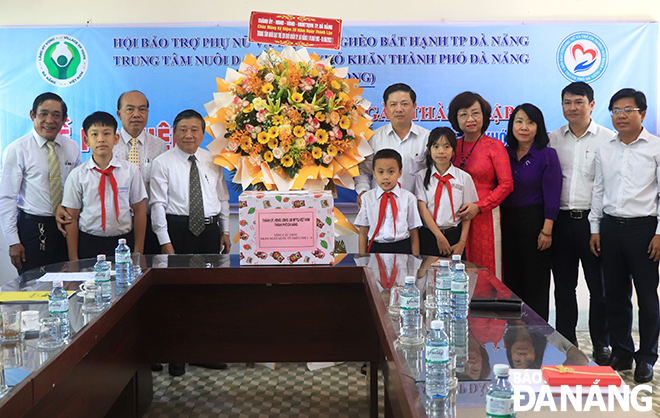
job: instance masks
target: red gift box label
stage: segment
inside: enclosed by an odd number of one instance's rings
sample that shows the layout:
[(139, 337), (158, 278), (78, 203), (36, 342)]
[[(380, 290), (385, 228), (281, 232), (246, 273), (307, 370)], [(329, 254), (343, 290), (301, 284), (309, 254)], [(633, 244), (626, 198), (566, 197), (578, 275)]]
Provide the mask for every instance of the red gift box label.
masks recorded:
[(607, 386), (611, 385), (620, 386), (622, 381), (618, 374), (609, 366), (563, 366), (542, 366), (542, 372), (546, 381), (549, 386), (560, 386), (564, 385), (575, 386), (579, 385), (586, 386), (596, 385), (599, 386)]

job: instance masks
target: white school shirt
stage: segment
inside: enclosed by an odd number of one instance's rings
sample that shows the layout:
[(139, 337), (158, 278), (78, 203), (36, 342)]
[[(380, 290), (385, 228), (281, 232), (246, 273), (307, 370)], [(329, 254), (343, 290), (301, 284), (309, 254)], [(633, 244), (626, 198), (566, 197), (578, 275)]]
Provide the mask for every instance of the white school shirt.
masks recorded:
[[(191, 155), (181, 150), (178, 146), (165, 152), (154, 160), (151, 175), (151, 201), (152, 227), (158, 238), (161, 246), (171, 242), (168, 232), (166, 215), (189, 216), (189, 181), (191, 162), (187, 159)], [(222, 232), (229, 232), (229, 195), (222, 168), (214, 163), (214, 157), (209, 151), (199, 148), (195, 153), (200, 180), (204, 206), (204, 217), (220, 216), (220, 228)]]
[(654, 216), (658, 218), (658, 223), (655, 234), (660, 234), (660, 215), (658, 208), (660, 189), (660, 138), (651, 134), (644, 128), (637, 139), (628, 145), (621, 142), (618, 134), (609, 141), (602, 144), (596, 151), (595, 165), (595, 177), (591, 205), (591, 211), (588, 218), (590, 223), (591, 233), (600, 233), (600, 221), (604, 214), (616, 217), (627, 218)]
[[(28, 134), (9, 144), (3, 154), (2, 172), (0, 176), (0, 221), (8, 246), (20, 243), (17, 227), (17, 218), (18, 210), (37, 216), (54, 216), (51, 206), (48, 161), (48, 151), (47, 140), (40, 136), (34, 130)], [(80, 164), (80, 149), (78, 143), (67, 137), (59, 135), (54, 139), (55, 150), (60, 162), (60, 171), (63, 187), (71, 170)]]
[(92, 158), (87, 161), (72, 171), (65, 184), (62, 203), (64, 207), (80, 210), (79, 227), (80, 231), (99, 237), (111, 237), (125, 234), (133, 230), (133, 219), (131, 211), (131, 205), (141, 202), (147, 196), (143, 181), (136, 165), (113, 156), (108, 167), (115, 167), (112, 173), (117, 183), (118, 193), (117, 197), (119, 213), (117, 217), (114, 202), (114, 195), (109, 177), (105, 176), (105, 193), (106, 231), (102, 230), (102, 213), (101, 198), (99, 192), (100, 181), (102, 174), (93, 169), (99, 168)]
[[(167, 150), (167, 145), (163, 140), (144, 131), (137, 137), (138, 141), (136, 145), (140, 156), (140, 163), (139, 170), (144, 181), (147, 192), (147, 213), (149, 213), (149, 200), (150, 188), (149, 184), (151, 176), (151, 171), (154, 159)], [(129, 152), (131, 147), (130, 141), (133, 137), (122, 127), (119, 132), (120, 138), (118, 143), (113, 149), (113, 154), (123, 160), (128, 161)]]
[[(417, 207), (417, 200), (413, 194), (397, 185), (390, 191), (394, 194), (397, 206), (396, 233), (395, 232), (391, 204), (387, 204), (383, 221), (377, 236), (375, 237), (374, 241), (380, 243), (388, 243), (401, 241), (410, 237), (409, 230), (419, 228), (422, 224)], [(378, 218), (380, 209), (381, 197), (385, 191), (378, 185), (375, 189), (371, 189), (362, 196), (362, 205), (360, 210), (355, 219), (354, 225), (359, 226), (365, 226), (369, 227), (368, 238), (370, 242), (378, 223)]]
[(367, 157), (364, 161), (359, 164), (359, 170), (360, 174), (355, 178), (356, 184), (355, 190), (359, 193), (378, 187), (375, 178), (372, 179), (373, 167), (373, 155), (378, 151), (382, 149), (393, 149), (399, 152), (402, 158), (402, 176), (400, 180), (402, 188), (413, 193), (415, 192), (415, 173), (425, 167), (425, 154), (429, 131), (413, 123), (412, 124), (410, 130), (404, 139), (400, 139), (394, 130), (391, 123), (377, 129), (368, 141), (373, 150), (373, 154)]
[(560, 210), (586, 210), (590, 208), (593, 185), (595, 174), (594, 160), (598, 146), (614, 137), (615, 133), (591, 120), (590, 124), (584, 134), (579, 139), (572, 133), (567, 124), (549, 134), (550, 141), (549, 146), (557, 151), (561, 167), (563, 179), (560, 200)]
[[(433, 164), (428, 188), (425, 189), (423, 183), (426, 172), (426, 170), (419, 171), (416, 175), (416, 196), (418, 200), (426, 203), (430, 213), (434, 217), (435, 193), (439, 181), (433, 174), (439, 174), (442, 176), (449, 174), (454, 177), (449, 182), (452, 188), (452, 193), (454, 214), (458, 213), (460, 209), (464, 204), (477, 202), (479, 199), (472, 177), (466, 172), (452, 165), (449, 168), (444, 174), (440, 174)], [(448, 193), (447, 186), (443, 184), (441, 197), (438, 208), (439, 215), (436, 219), (436, 224), (441, 230), (451, 228), (459, 225), (461, 221), (460, 217), (456, 216), (456, 220), (453, 219), (452, 212), (452, 208)]]

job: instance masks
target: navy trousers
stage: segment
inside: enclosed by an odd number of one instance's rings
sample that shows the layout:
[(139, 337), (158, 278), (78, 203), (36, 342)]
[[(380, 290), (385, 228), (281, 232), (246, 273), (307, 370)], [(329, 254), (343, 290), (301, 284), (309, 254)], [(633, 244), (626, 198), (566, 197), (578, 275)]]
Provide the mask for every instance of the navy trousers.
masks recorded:
[(600, 259), (591, 252), (589, 244), (591, 233), (586, 211), (583, 211), (581, 220), (571, 217), (570, 211), (560, 211), (553, 228), (552, 261), (552, 268), (555, 287), (556, 322), (556, 330), (577, 346), (576, 330), (578, 315), (578, 308), (576, 296), (576, 288), (578, 284), (578, 270), (581, 261), (587, 287), (589, 291), (589, 329), (593, 348), (609, 347), (609, 335), (607, 319), (607, 312), (602, 271)]
[[(659, 281), (658, 262), (649, 259), (648, 246), (655, 234), (656, 224), (655, 218), (635, 218), (636, 223), (622, 224), (605, 215), (601, 222), (601, 260), (603, 269), (612, 354), (619, 359), (627, 360), (633, 357), (637, 362), (643, 361), (653, 365), (657, 359), (658, 339), (660, 331), (660, 310), (657, 289)], [(636, 352), (631, 335), (632, 321), (632, 307), (631, 298), (633, 284), (638, 298), (639, 311), (640, 347)]]

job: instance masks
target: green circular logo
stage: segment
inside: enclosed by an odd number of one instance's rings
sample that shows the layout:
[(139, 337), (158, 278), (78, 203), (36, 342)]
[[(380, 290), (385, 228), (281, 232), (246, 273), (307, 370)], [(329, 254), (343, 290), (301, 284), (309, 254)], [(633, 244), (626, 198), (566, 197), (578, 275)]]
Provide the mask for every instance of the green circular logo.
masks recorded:
[(60, 87), (67, 87), (76, 84), (84, 75), (87, 69), (88, 63), (88, 58), (87, 53), (84, 47), (78, 40), (71, 36), (67, 35), (56, 35), (49, 38), (39, 47), (37, 55), (37, 68), (41, 76), (50, 84)]

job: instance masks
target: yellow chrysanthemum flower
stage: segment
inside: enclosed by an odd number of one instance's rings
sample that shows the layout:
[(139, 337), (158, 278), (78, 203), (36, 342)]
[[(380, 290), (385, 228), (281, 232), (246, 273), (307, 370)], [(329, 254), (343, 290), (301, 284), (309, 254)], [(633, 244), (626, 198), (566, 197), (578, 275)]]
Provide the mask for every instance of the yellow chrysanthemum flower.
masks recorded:
[(264, 131), (263, 131), (258, 134), (257, 139), (260, 144), (264, 144), (268, 143), (269, 139), (270, 139), (268, 133)]
[(242, 109), (242, 112), (247, 114), (248, 113), (252, 112), (254, 110), (254, 106), (250, 103), (250, 104)]
[(273, 125), (279, 125), (283, 123), (284, 117), (280, 115), (275, 115), (272, 120)]
[(316, 159), (320, 159), (322, 157), (323, 153), (321, 148), (317, 147), (315, 147), (312, 152), (312, 156)]
[(316, 69), (312, 69), (310, 73), (312, 77), (318, 77), (319, 73)]
[(331, 85), (332, 89), (339, 90), (341, 88), (341, 84), (336, 80), (333, 80), (331, 83)]
[(273, 126), (269, 129), (268, 134), (271, 138), (277, 138), (279, 135), (279, 128), (275, 127), (277, 126)]
[(263, 157), (264, 161), (268, 162), (268, 163), (273, 161), (274, 157), (272, 152), (270, 151), (266, 151), (263, 155)]
[(278, 142), (277, 138), (271, 138), (268, 142), (268, 146), (270, 149), (274, 149), (274, 148), (278, 147)]
[(287, 167), (287, 168), (293, 166), (294, 160), (290, 156), (286, 155), (281, 160), (281, 162), (282, 166)]
[(292, 101), (293, 101), (296, 103), (301, 103), (303, 100), (303, 95), (297, 92), (295, 93), (293, 93), (291, 97)]
[(330, 144), (327, 149), (327, 153), (332, 156), (336, 156), (338, 151), (335, 145)]
[(237, 126), (236, 122), (231, 122), (233, 123), (228, 123), (226, 126), (227, 131), (231, 132), (235, 131)]
[(272, 91), (274, 87), (273, 86), (271, 83), (265, 83), (262, 87), (262, 91), (267, 94), (271, 91)]
[(303, 137), (305, 133), (305, 129), (301, 126), (299, 125), (295, 127), (294, 126), (293, 133), (294, 135), (299, 138)]
[(345, 93), (345, 92), (341, 92), (338, 94), (340, 101), (344, 102), (348, 100), (349, 98), (348, 94)]
[(315, 136), (316, 136), (318, 144), (320, 144), (322, 145), (326, 143), (328, 139), (328, 135), (325, 129), (318, 129), (316, 132)]
[(349, 128), (351, 123), (350, 119), (346, 116), (345, 115), (341, 117), (339, 124), (340, 127), (345, 130)]
[(320, 122), (324, 122), (326, 118), (326, 116), (324, 112), (318, 111), (317, 113), (316, 111), (315, 118)]

